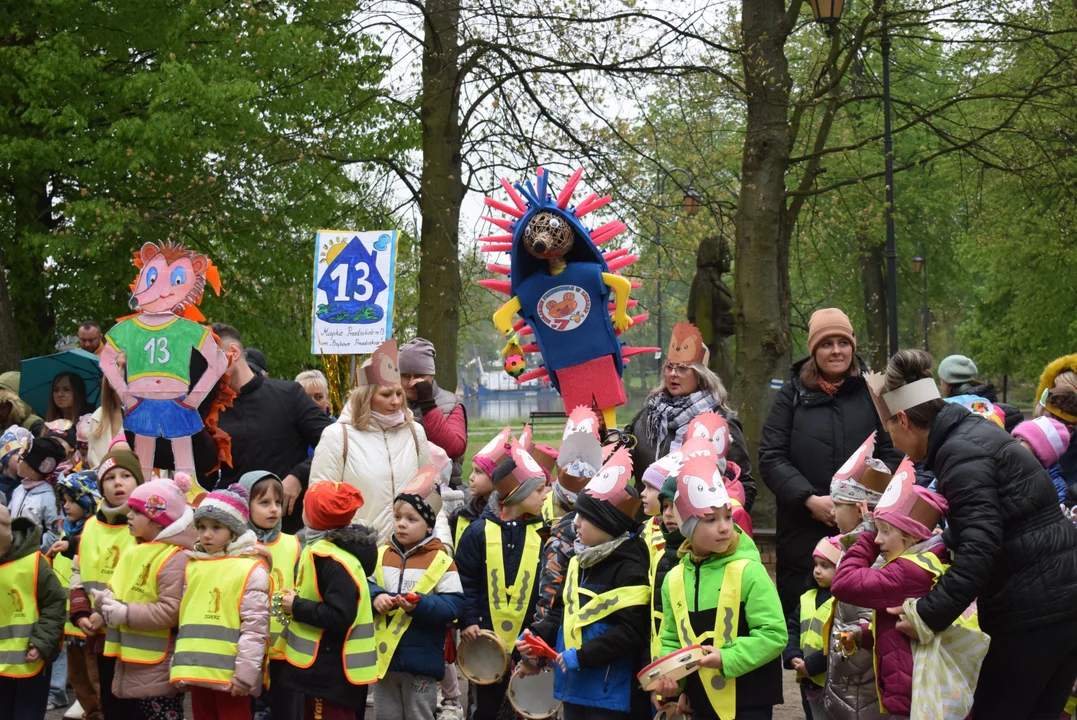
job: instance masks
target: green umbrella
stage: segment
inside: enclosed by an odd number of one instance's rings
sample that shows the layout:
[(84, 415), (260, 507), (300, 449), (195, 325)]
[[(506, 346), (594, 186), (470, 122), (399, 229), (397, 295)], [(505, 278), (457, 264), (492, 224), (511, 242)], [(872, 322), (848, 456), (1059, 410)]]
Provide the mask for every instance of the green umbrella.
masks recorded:
[(19, 396), (26, 402), (41, 416), (45, 417), (48, 410), (53, 380), (58, 375), (65, 372), (71, 372), (80, 376), (86, 384), (87, 404), (94, 409), (100, 404), (101, 374), (98, 356), (80, 349), (75, 349), (46, 356), (22, 360), (20, 367), (21, 376), (19, 391)]

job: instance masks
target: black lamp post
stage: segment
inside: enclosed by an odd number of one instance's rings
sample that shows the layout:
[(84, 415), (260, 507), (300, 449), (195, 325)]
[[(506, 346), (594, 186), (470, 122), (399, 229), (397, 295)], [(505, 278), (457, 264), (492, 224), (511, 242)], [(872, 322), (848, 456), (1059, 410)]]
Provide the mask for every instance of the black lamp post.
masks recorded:
[[(896, 236), (894, 220), (894, 172), (891, 109), (890, 74), (890, 52), (891, 46), (888, 28), (888, 14), (884, 12), (882, 22), (881, 52), (883, 68), (884, 140), (885, 168), (886, 262), (887, 271), (886, 285), (888, 320), (888, 343), (890, 356), (898, 352), (897, 263)], [(826, 26), (828, 34), (832, 33), (840, 19), (845, 4), (843, 0), (809, 0), (815, 21)]]
[(923, 349), (929, 352), (929, 323), (928, 294), (928, 269), (927, 264), (926, 249), (922, 244), (918, 244), (917, 253), (911, 260), (911, 266), (914, 272), (922, 276), (922, 310), (923, 332)]
[[(690, 171), (680, 168), (674, 168), (662, 173), (661, 168), (657, 180), (657, 191), (658, 203), (660, 207), (666, 191), (666, 181), (676, 173), (680, 173), (687, 182), (678, 185), (685, 188), (685, 193), (682, 199), (682, 206), (686, 214), (691, 217), (698, 213), (702, 205), (702, 196), (694, 187), (693, 182), (694, 178)], [(665, 339), (663, 334), (662, 291), (662, 241), (661, 234), (662, 226), (660, 221), (656, 221), (656, 243), (658, 250), (658, 259), (656, 265), (657, 280), (656, 285), (656, 326), (658, 339), (657, 346), (664, 347)]]

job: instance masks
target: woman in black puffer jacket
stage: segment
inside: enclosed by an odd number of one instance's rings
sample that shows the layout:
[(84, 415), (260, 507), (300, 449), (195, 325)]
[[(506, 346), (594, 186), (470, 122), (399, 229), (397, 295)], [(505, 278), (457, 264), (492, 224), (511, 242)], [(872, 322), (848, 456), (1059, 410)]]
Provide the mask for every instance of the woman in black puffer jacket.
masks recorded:
[[(974, 599), (978, 601), (980, 627), (991, 636), (990, 648), (982, 667), (973, 709), (975, 719), (1058, 718), (1077, 674), (1077, 529), (1061, 513), (1051, 478), (1029, 452), (997, 425), (957, 405), (934, 399), (893, 415), (885, 424), (896, 446), (937, 475), (939, 492), (949, 501), (948, 529), (944, 538), (953, 555), (952, 563), (930, 594), (917, 602), (917, 613), (934, 632), (945, 630)], [(892, 357), (886, 372), (885, 393), (931, 376), (932, 356), (918, 350), (905, 350)]]

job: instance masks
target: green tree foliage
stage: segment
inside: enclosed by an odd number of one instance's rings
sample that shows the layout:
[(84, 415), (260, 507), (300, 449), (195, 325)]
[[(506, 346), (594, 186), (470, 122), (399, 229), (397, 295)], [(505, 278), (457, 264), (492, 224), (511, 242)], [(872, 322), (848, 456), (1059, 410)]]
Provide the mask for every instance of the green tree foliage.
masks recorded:
[(127, 312), (127, 285), (135, 278), (130, 254), (146, 241), (177, 240), (209, 255), (221, 269), (224, 297), (207, 296), (202, 308), (208, 319), (232, 323), (269, 356), (274, 374), (285, 375), (308, 364), (313, 231), (321, 227), (392, 227), (381, 183), (354, 163), (403, 153), (417, 144), (414, 124), (398, 116), (380, 88), (389, 64), (372, 38), (353, 30), (354, 4), (341, 0), (296, 3), (211, 0), (153, 0), (146, 2), (63, 0), (10, 4), (0, 15), (0, 76), (6, 79), (0, 123), (0, 230), (4, 237), (0, 261), (6, 269), (11, 301), (0, 313), (13, 316), (23, 356), (51, 351), (58, 334), (72, 334), (79, 321), (92, 317), (104, 325)]

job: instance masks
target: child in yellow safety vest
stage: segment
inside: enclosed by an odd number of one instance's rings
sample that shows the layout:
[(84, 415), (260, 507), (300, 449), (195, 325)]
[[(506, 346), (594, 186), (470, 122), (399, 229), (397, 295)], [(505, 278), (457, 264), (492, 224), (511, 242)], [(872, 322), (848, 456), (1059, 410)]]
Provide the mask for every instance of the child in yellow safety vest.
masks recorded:
[[(465, 599), (461, 620), (461, 643), (477, 638), (483, 630), (495, 632), (510, 651), (527, 620), (532, 617), (539, 588), (540, 552), (545, 539), (540, 512), (547, 490), (544, 470), (518, 441), (513, 441), (509, 457), (499, 464), (492, 477), (497, 500), (498, 513), (489, 509), (465, 531), (456, 553)], [(500, 682), (487, 685), (473, 685), (474, 701), (473, 720), (495, 720), (503, 703), (510, 677), (507, 672)]]
[[(250, 518), (248, 527), (271, 554), (273, 563), (270, 567), (271, 597), (280, 596), (285, 590), (295, 590), (295, 575), (301, 549), (297, 536), (282, 532), (282, 522), (284, 514), (284, 491), (281, 479), (270, 471), (258, 470), (244, 473), (238, 481), (247, 491), (249, 496)], [(283, 651), (275, 647), (283, 629), (279, 614), (271, 611), (269, 646), (267, 661), (266, 687), (256, 703), (255, 712), (267, 708), (273, 717), (296, 718), (302, 713), (302, 697), (277, 681), (287, 664)]]
[[(193, 511), (187, 505), (186, 494), (192, 484), (188, 475), (179, 472), (174, 480), (154, 480), (134, 489), (127, 501), (129, 529), (137, 544), (126, 549), (105, 590), (93, 590), (93, 598), (106, 626), (104, 655), (116, 659), (112, 691), (117, 698), (132, 700), (126, 709), (135, 720), (162, 720), (183, 715), (183, 698), (169, 682), (169, 672), (175, 647), (174, 631), (177, 626), (188, 557), (186, 553), (194, 544)], [(113, 717), (105, 708), (106, 719)]]
[(445, 628), (459, 617), (464, 601), (459, 572), (441, 541), (434, 534), (434, 527), (441, 505), (434, 466), (422, 467), (394, 500), (394, 531), (389, 541), (379, 549), (378, 562), (369, 586), (375, 617), (375, 639), (377, 644), (379, 680), (374, 705), (375, 717), (434, 720), (437, 713), (437, 688), (445, 669), (444, 656)]
[[(898, 617), (888, 610), (900, 607), (906, 599), (925, 597), (948, 567), (948, 552), (940, 537), (933, 534), (934, 529), (948, 508), (945, 498), (915, 484), (915, 469), (907, 456), (896, 470), (874, 513), (875, 528), (870, 526), (860, 533), (854, 545), (846, 551), (835, 576), (831, 591), (836, 599), (873, 609), (876, 679), (881, 710), (896, 720), (910, 715), (912, 694), (913, 656), (909, 638), (897, 628)], [(884, 561), (879, 567), (874, 566), (881, 553)]]
[(248, 529), (249, 509), (247, 492), (240, 484), (231, 484), (228, 488), (206, 494), (193, 515), (198, 538), (188, 555), (191, 559), (186, 568), (175, 653), (172, 660), (170, 681), (180, 689), (190, 688), (194, 720), (249, 720), (252, 714), (250, 696), (261, 692), (263, 665), (269, 633), (270, 579), (267, 567), (272, 561), (269, 551), (258, 543), (254, 532)]
[(679, 683), (664, 677), (657, 684), (654, 701), (660, 707), (675, 702), (684, 714), (689, 707), (695, 720), (759, 720), (772, 717), (773, 705), (782, 703), (781, 653), (789, 640), (778, 594), (751, 538), (732, 521), (732, 505), (715, 461), (707, 456), (689, 459), (679, 472), (675, 505), (681, 532), (687, 539), (680, 562), (667, 573), (662, 588), (664, 616), (661, 633), (662, 657), (691, 645), (702, 645), (705, 653), (698, 671)]
[(66, 593), (46, 560), (40, 552), (42, 529), (28, 518), (11, 519), (7, 507), (0, 505), (0, 718), (44, 718), (48, 699), (50, 679), (47, 663), (55, 659), (62, 637), (65, 611)]
[[(72, 573), (73, 561), (77, 554), (83, 531), (88, 520), (93, 517), (100, 499), (96, 473), (90, 469), (61, 476), (56, 482), (55, 489), (63, 507), (62, 537), (53, 544), (48, 553), (55, 573), (66, 591), (69, 586)], [(86, 633), (68, 620), (64, 628), (67, 656), (67, 680), (73, 687), (77, 701), (83, 710), (85, 720), (101, 720), (103, 716), (100, 708), (97, 667), (93, 656), (87, 657), (85, 650), (87, 643)], [(68, 601), (68, 615), (71, 608)]]
[(362, 494), (351, 485), (323, 480), (310, 486), (305, 494), (303, 515), (306, 526), (306, 545), (301, 553), (295, 589), (283, 591), (280, 608), (291, 617), (277, 643), (288, 664), (280, 675), (280, 684), (304, 696), (303, 717), (307, 720), (361, 720), (365, 712), (368, 686), (377, 680), (377, 655), (367, 577), (375, 571), (377, 552), (377, 531), (351, 521), (363, 504)]
[[(590, 717), (618, 720), (649, 716), (648, 698), (639, 688), (635, 676), (649, 654), (648, 616), (650, 595), (648, 550), (634, 520), (641, 504), (638, 492), (628, 484), (631, 478), (631, 461), (627, 450), (619, 449), (579, 493), (575, 502), (576, 550), (569, 562), (561, 591), (550, 613), (535, 628), (535, 633), (559, 652), (555, 665), (554, 697), (562, 701), (564, 720), (583, 720)], [(517, 672), (530, 674), (538, 669), (532, 661), (522, 663)], [(521, 637), (516, 647), (526, 653), (528, 640)]]
[(839, 539), (830, 537), (820, 540), (813, 552), (814, 569), (813, 574), (817, 587), (807, 591), (801, 596), (799, 606), (787, 619), (789, 642), (783, 654), (783, 663), (786, 669), (794, 670), (801, 689), (802, 702), (810, 710), (812, 719), (824, 720), (828, 717), (824, 707), (824, 691), (827, 667), (825, 627), (829, 624), (833, 603), (830, 588), (842, 550)]
[(118, 698), (111, 692), (117, 658), (104, 656), (105, 636), (104, 620), (99, 609), (92, 605), (92, 592), (105, 589), (120, 565), (120, 557), (137, 543), (128, 528), (128, 500), (134, 490), (144, 482), (140, 463), (136, 455), (127, 449), (117, 448), (109, 452), (97, 468), (98, 483), (102, 497), (95, 513), (85, 522), (72, 563), (69, 590), (70, 622), (85, 634), (84, 663), (92, 679), (96, 667), (96, 681), (101, 717), (121, 717), (138, 714), (137, 701)]

